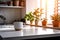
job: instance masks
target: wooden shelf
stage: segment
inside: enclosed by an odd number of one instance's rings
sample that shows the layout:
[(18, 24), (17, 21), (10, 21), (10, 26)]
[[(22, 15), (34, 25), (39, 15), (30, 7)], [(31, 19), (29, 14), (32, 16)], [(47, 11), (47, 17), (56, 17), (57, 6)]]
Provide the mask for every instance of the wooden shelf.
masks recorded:
[(19, 6), (0, 6), (0, 8), (23, 8), (25, 7)]

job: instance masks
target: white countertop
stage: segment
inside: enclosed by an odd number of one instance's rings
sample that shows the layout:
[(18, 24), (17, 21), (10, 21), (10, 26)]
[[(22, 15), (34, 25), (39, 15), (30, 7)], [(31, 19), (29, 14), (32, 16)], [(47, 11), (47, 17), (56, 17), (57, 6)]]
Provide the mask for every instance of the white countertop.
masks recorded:
[[(10, 37), (24, 37), (24, 36), (51, 35), (51, 34), (60, 34), (60, 30), (50, 29), (49, 28), (44, 29), (42, 27), (34, 27), (35, 26), (31, 27), (26, 25), (24, 27), (21, 31), (15, 31), (14, 28), (5, 28), (6, 30), (2, 30), (0, 29), (0, 34), (3, 38), (10, 38)], [(11, 30), (10, 30), (11, 29)], [(8, 30), (9, 30), (9, 31)], [(44, 36), (43, 37), (44, 37)], [(45, 37), (46, 37), (46, 36)]]

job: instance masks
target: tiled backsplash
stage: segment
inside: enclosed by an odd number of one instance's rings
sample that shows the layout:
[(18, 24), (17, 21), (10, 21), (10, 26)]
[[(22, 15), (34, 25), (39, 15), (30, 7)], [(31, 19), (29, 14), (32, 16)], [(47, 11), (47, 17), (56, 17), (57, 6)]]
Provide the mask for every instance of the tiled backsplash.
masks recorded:
[(17, 19), (17, 20), (20, 19), (20, 13), (21, 15), (20, 10), (21, 9), (14, 9), (4, 8), (0, 8), (0, 15), (4, 15), (2, 16), (6, 17), (6, 23), (10, 23)]

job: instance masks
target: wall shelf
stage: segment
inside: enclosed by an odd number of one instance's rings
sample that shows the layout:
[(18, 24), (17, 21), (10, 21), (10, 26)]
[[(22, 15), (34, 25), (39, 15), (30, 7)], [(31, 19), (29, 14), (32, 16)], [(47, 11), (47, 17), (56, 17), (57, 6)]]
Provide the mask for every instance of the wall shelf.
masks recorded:
[(25, 7), (19, 6), (0, 6), (0, 8), (23, 8)]

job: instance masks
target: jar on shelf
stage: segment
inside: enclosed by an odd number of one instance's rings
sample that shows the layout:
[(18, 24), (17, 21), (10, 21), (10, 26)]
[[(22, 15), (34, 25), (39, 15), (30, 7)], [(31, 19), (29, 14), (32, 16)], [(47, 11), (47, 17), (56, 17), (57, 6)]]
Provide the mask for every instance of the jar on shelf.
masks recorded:
[(11, 0), (12, 1), (7, 1), (7, 5), (9, 6), (13, 6), (13, 1)]
[(13, 6), (13, 1), (10, 1), (10, 6)]
[(23, 6), (23, 8), (25, 4), (24, 1), (21, 1), (20, 7), (21, 6)]

